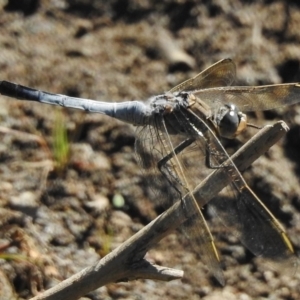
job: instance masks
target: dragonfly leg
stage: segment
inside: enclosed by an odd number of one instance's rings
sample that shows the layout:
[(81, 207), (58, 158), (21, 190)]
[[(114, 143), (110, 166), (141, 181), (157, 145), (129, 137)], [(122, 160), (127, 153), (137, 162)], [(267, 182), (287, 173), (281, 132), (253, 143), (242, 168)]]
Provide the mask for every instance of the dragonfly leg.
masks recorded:
[[(206, 152), (205, 159), (205, 164), (207, 168), (214, 169), (219, 169), (223, 167), (224, 167), (223, 163), (228, 157), (223, 154), (219, 151), (213, 147), (211, 145), (209, 141), (207, 144), (207, 146), (205, 152)], [(217, 165), (216, 163), (212, 161), (212, 157), (218, 157), (217, 161)]]
[(182, 151), (187, 147), (191, 145), (195, 140), (194, 138), (188, 138), (181, 143), (171, 152), (164, 157), (159, 161), (158, 160), (157, 166), (159, 170), (165, 177), (169, 182), (176, 190), (177, 192), (181, 194), (181, 191), (174, 184), (174, 182), (171, 182), (170, 176), (180, 185), (182, 186), (181, 179), (180, 181), (177, 177), (175, 173), (174, 175), (167, 166), (167, 162)]

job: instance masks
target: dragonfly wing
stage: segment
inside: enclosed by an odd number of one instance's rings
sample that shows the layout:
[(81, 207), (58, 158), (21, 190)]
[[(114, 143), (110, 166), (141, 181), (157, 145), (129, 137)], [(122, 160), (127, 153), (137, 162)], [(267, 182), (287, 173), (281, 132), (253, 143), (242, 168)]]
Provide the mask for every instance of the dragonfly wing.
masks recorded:
[[(242, 242), (248, 249), (256, 255), (277, 263), (282, 266), (294, 271), (297, 267), (297, 259), (294, 253), (293, 247), (283, 227), (269, 210), (248, 186), (242, 176), (215, 134), (207, 127), (207, 131), (203, 130), (204, 121), (193, 114), (187, 117), (191, 125), (190, 127), (186, 127), (191, 136), (193, 130), (195, 134), (201, 129), (202, 134), (198, 134), (195, 143), (199, 149), (199, 151), (203, 151), (204, 141), (206, 144), (206, 148), (209, 153), (209, 160), (211, 165), (216, 167), (218, 171), (224, 173), (224, 176), (228, 176), (231, 182), (229, 188), (233, 197), (230, 201), (225, 201), (221, 198), (212, 199), (208, 204), (213, 206), (223, 222)], [(195, 174), (190, 175), (195, 177)]]
[[(169, 154), (187, 138), (184, 136), (170, 135), (164, 125), (164, 116), (157, 116), (155, 128), (148, 126), (142, 128), (138, 130), (138, 136), (136, 144), (136, 150), (139, 162), (141, 166), (145, 171), (146, 175), (151, 174), (151, 186), (155, 188), (160, 181), (162, 173), (167, 180), (169, 184), (167, 191), (162, 191), (157, 188), (156, 198), (163, 202), (163, 206), (167, 208), (177, 201), (181, 199), (186, 195), (189, 195), (189, 201), (185, 201), (184, 208), (187, 216), (191, 216), (184, 222), (180, 228), (189, 239), (193, 249), (197, 252), (212, 274), (224, 286), (224, 280), (223, 273), (220, 266), (218, 253), (211, 234), (200, 208), (190, 192), (199, 181), (199, 174), (202, 169), (205, 150), (201, 153), (199, 148), (192, 144), (184, 149), (177, 155), (171, 156), (158, 171), (158, 162)], [(178, 123), (178, 127), (185, 126), (184, 122), (189, 121), (183, 118), (177, 118)]]
[(196, 212), (182, 225), (182, 230), (185, 235), (189, 240), (192, 248), (194, 252), (200, 255), (200, 257), (207, 266), (213, 276), (218, 280), (221, 285), (225, 285), (225, 281), (224, 276), (222, 270), (220, 266), (220, 258), (215, 245), (214, 241), (204, 217), (197, 203), (194, 199), (190, 199), (185, 205), (185, 209), (190, 212), (192, 211)]
[[(161, 170), (173, 189), (178, 193), (176, 199), (169, 197), (167, 204), (171, 204), (179, 198), (184, 199), (183, 204), (190, 219), (183, 225), (184, 231), (193, 243), (193, 247), (201, 256), (214, 276), (223, 284), (223, 276), (219, 264), (218, 254), (210, 231), (201, 211), (201, 206), (210, 199), (197, 199), (198, 194), (193, 192), (206, 174), (213, 172), (210, 168), (204, 168), (207, 161), (206, 155), (209, 151), (209, 162), (230, 179), (233, 193), (235, 196), (230, 203), (211, 200), (216, 212), (221, 218), (226, 226), (231, 228), (236, 236), (255, 254), (274, 261), (278, 261), (282, 264), (287, 262), (290, 267), (296, 266), (292, 246), (281, 225), (250, 189), (218, 139), (205, 122), (191, 111), (183, 108), (172, 112), (168, 120), (168, 114), (162, 115), (156, 123), (155, 130), (146, 130), (147, 134), (142, 134), (137, 150), (147, 147), (161, 159), (173, 153), (165, 163)], [(166, 128), (165, 123), (172, 124), (176, 128), (181, 128), (181, 135), (170, 135)], [(193, 142), (179, 152), (175, 151), (186, 138), (193, 139)], [(152, 168), (158, 159), (151, 159), (147, 162), (146, 156), (142, 155), (140, 159), (146, 167), (149, 163)]]
[(192, 91), (196, 90), (216, 87), (227, 86), (231, 85), (234, 81), (236, 77), (236, 70), (234, 62), (230, 59), (224, 59), (209, 67), (194, 77), (187, 80), (176, 86), (169, 91), (172, 93), (184, 91)]
[(168, 149), (165, 145), (165, 137), (159, 129), (159, 121), (157, 127), (147, 126), (137, 128), (135, 146), (135, 150), (138, 163), (140, 166), (146, 181), (150, 183), (146, 190), (147, 195), (152, 201), (153, 199), (156, 206), (161, 206), (165, 209), (171, 206), (180, 196), (179, 192), (180, 188), (177, 187), (178, 183), (170, 175), (168, 179), (160, 172), (157, 166), (159, 161), (168, 154)]
[(214, 208), (215, 214), (219, 216), (230, 232), (236, 235), (246, 247), (254, 254), (265, 259), (271, 263), (268, 263), (276, 269), (285, 269), (292, 274), (296, 271), (298, 260), (294, 253), (293, 248), (282, 226), (247, 185), (243, 190), (239, 192), (236, 198), (231, 198), (224, 202), (224, 198), (216, 197), (209, 202), (209, 206)]
[(267, 110), (277, 108), (286, 105), (291, 105), (300, 102), (300, 83), (292, 83), (290, 84), (283, 84), (262, 86), (246, 87), (223, 87), (200, 90), (193, 92), (193, 94), (213, 108), (217, 108), (224, 104), (229, 103), (235, 104), (242, 112), (261, 110)]

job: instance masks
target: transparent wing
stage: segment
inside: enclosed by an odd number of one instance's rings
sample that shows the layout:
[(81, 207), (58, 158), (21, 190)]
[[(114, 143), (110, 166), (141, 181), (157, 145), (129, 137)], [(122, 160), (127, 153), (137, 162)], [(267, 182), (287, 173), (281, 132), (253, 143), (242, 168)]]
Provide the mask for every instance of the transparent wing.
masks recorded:
[[(297, 259), (294, 254), (293, 248), (282, 226), (267, 208), (250, 189), (215, 135), (206, 125), (204, 121), (189, 111), (183, 109), (172, 113), (172, 123), (179, 128), (185, 128), (185, 132), (181, 138), (169, 135), (163, 125), (168, 115), (161, 116), (157, 123), (155, 132), (149, 127), (142, 129), (137, 148), (140, 154), (146, 147), (148, 153), (159, 153), (158, 157), (150, 159), (143, 154), (139, 156), (143, 166), (155, 167), (157, 159), (161, 160), (172, 152), (177, 154), (169, 157), (161, 171), (168, 180), (170, 187), (174, 188), (180, 198), (187, 195), (192, 195), (185, 203), (185, 210), (193, 212), (191, 217), (183, 224), (183, 230), (192, 242), (192, 246), (199, 254), (214, 276), (222, 283), (224, 282), (223, 275), (219, 265), (219, 258), (213, 238), (201, 211), (201, 206), (210, 199), (205, 199), (193, 192), (204, 176), (211, 172), (210, 168), (205, 168), (206, 159), (205, 155), (209, 150), (210, 162), (217, 167), (217, 172), (221, 172), (230, 177), (231, 182), (230, 188), (234, 197), (225, 203), (222, 198), (213, 200), (209, 202), (228, 230), (238, 237), (249, 250), (256, 255), (277, 263), (284, 268), (294, 272), (297, 267)], [(178, 145), (184, 142), (187, 137), (193, 141), (178, 153), (173, 149), (178, 149)], [(178, 199), (168, 198), (168, 204), (172, 203)], [(179, 124), (173, 123), (175, 118)]]
[[(152, 174), (151, 179), (151, 186), (158, 187), (162, 173), (169, 183), (168, 192), (164, 191), (156, 194), (156, 198), (163, 202), (164, 206), (168, 207), (180, 199), (189, 192), (198, 181), (199, 176), (198, 171), (196, 173), (197, 177), (185, 178), (184, 171), (190, 169), (188, 176), (192, 174), (191, 166), (194, 165), (193, 159), (197, 158), (198, 162), (198, 170), (201, 170), (201, 163), (205, 159), (204, 152), (199, 154), (199, 148), (196, 152), (193, 145), (186, 148), (178, 154), (166, 161), (159, 172), (158, 166), (158, 162), (169, 154), (187, 138), (169, 135), (164, 126), (164, 117), (158, 116), (156, 120), (156, 127), (151, 127), (147, 126), (139, 129), (136, 144), (136, 150), (139, 162), (147, 174)], [(211, 272), (218, 280), (222, 285), (225, 282), (219, 262), (219, 257), (212, 236), (205, 220), (196, 200), (192, 197), (184, 209), (194, 212), (194, 216), (184, 223), (181, 228), (185, 234), (189, 237), (193, 247), (207, 266)], [(188, 121), (182, 118), (177, 120), (179, 127), (184, 125)]]
[(276, 269), (276, 264), (280, 264), (280, 269), (286, 270), (292, 274), (294, 273), (297, 267), (297, 259), (293, 252), (293, 248), (282, 226), (258, 198), (248, 186), (244, 186), (242, 192), (238, 193), (235, 198), (227, 199), (227, 201), (219, 197), (213, 199), (208, 203), (213, 208), (215, 212), (222, 220), (230, 232), (233, 232), (252, 253), (269, 261), (271, 265)]
[(300, 102), (300, 83), (292, 83), (290, 84), (283, 84), (249, 87), (224, 87), (204, 89), (193, 92), (194, 95), (209, 105), (213, 110), (225, 103), (231, 103), (236, 105), (243, 112), (249, 111), (274, 109), (286, 105), (291, 105)]
[(138, 162), (147, 181), (150, 182), (149, 189), (146, 190), (150, 198), (154, 201), (157, 206), (163, 206), (164, 209), (171, 206), (174, 202), (180, 198), (180, 192), (181, 186), (177, 187), (178, 183), (174, 178), (170, 179), (162, 174), (157, 167), (160, 160), (167, 155), (167, 148), (165, 145), (165, 141), (164, 136), (159, 129), (160, 124), (157, 124), (158, 128), (150, 126), (138, 127), (136, 133), (135, 150)]
[[(293, 247), (283, 227), (263, 203), (248, 186), (242, 176), (213, 132), (211, 132), (208, 127), (206, 132), (202, 130), (203, 135), (198, 135), (196, 142), (197, 145), (202, 144), (204, 138), (206, 143), (206, 147), (210, 152), (210, 159), (214, 165), (218, 166), (220, 172), (224, 172), (225, 176), (229, 176), (231, 180), (231, 184), (229, 187), (233, 196), (231, 200), (226, 202), (221, 198), (212, 199), (208, 204), (213, 206), (218, 215), (229, 230), (236, 235), (247, 248), (254, 254), (274, 262), (274, 264), (281, 263), (281, 266), (294, 272), (297, 267), (297, 259), (294, 253)], [(205, 123), (194, 114), (194, 119), (188, 116), (191, 123), (190, 132), (195, 131), (195, 128), (202, 128)], [(187, 173), (187, 178), (191, 175)]]
[(214, 64), (197, 75), (196, 76), (185, 81), (171, 89), (169, 92), (173, 93), (183, 91), (191, 91), (216, 87), (227, 86), (231, 85), (234, 81), (236, 77), (236, 70), (234, 62), (230, 59), (224, 59)]

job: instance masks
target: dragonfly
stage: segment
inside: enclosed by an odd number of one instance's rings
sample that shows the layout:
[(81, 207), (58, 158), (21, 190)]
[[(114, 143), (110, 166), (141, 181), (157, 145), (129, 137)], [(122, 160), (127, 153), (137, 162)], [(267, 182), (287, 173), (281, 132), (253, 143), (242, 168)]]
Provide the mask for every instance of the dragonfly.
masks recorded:
[(192, 242), (193, 246), (214, 277), (224, 286), (225, 281), (216, 244), (202, 210), (203, 199), (192, 193), (203, 177), (203, 171), (222, 170), (230, 179), (229, 189), (231, 196), (229, 200), (218, 197), (212, 199), (207, 203), (227, 228), (255, 255), (280, 265), (292, 274), (296, 271), (298, 263), (293, 246), (284, 228), (262, 201), (258, 198), (248, 185), (221, 143), (221, 138), (235, 138), (250, 126), (245, 112), (274, 109), (286, 105), (291, 105), (300, 101), (300, 84), (296, 83), (255, 86), (232, 86), (236, 76), (236, 68), (233, 61), (228, 58), (217, 62), (194, 77), (179, 84), (166, 93), (152, 97), (145, 101), (127, 101), (116, 103), (79, 98), (45, 92), (6, 81), (0, 81), (0, 93), (9, 97), (72, 108), (103, 114), (137, 126), (135, 148), (139, 164), (147, 172), (151, 172), (155, 182), (161, 174), (168, 182), (170, 190), (162, 201), (170, 205), (179, 199), (188, 197), (189, 201), (185, 201), (184, 208), (187, 212), (193, 212), (183, 225), (183, 230)]

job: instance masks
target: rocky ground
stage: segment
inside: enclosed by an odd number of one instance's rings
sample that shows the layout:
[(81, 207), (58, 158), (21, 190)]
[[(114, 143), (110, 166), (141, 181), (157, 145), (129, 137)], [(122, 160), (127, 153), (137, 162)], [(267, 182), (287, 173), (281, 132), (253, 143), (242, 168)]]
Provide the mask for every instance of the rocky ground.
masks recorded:
[[(142, 0), (124, 1), (74, 0), (0, 0), (0, 80), (7, 80), (51, 92), (80, 97), (110, 101), (145, 99), (168, 90), (222, 58), (231, 57), (237, 65), (237, 85), (257, 85), (300, 81), (300, 7), (297, 1), (258, 1), (216, 0), (212, 1), (178, 0), (156, 1)], [(95, 262), (115, 248), (155, 217), (160, 209), (148, 197), (150, 183), (141, 171), (134, 156), (134, 128), (105, 116), (15, 100), (0, 96), (0, 115), (0, 292), (0, 299), (28, 299)], [(86, 295), (87, 299), (231, 299), (300, 299), (299, 271), (295, 274), (289, 269), (283, 275), (269, 270), (236, 240), (218, 232), (213, 232), (221, 242), (220, 247), (227, 285), (222, 287), (213, 279), (179, 233), (173, 233), (147, 255), (152, 262), (184, 270), (186, 275), (183, 280), (166, 283), (144, 280), (110, 284)], [(297, 251), (300, 246), (300, 196), (299, 177), (300, 173), (299, 138), (300, 128), (299, 105), (251, 115), (252, 121), (261, 126), (283, 118), (291, 129), (284, 139), (262, 157), (244, 174), (248, 183), (284, 225)], [(231, 143), (227, 147), (237, 147), (253, 134), (253, 130), (239, 138), (239, 142)]]

